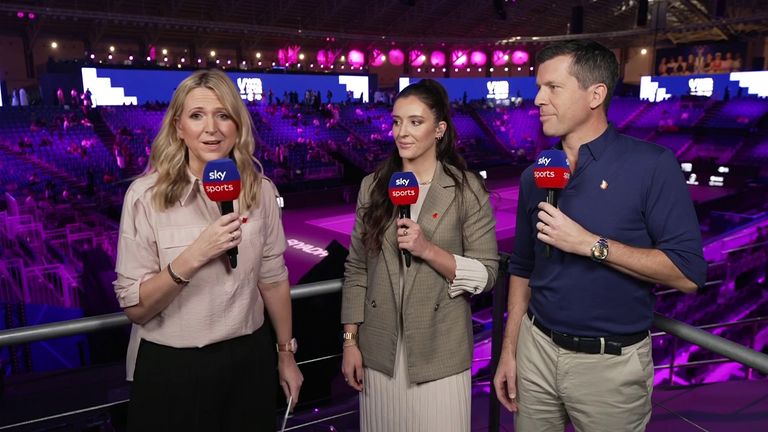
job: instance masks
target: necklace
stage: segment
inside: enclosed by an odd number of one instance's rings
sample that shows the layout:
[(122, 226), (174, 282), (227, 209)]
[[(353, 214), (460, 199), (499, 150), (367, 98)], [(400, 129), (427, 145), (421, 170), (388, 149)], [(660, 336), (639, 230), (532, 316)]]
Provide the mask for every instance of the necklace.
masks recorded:
[(432, 178), (427, 181), (423, 182), (419, 182), (419, 185), (423, 185), (422, 186), (431, 184), (431, 183), (433, 179)]

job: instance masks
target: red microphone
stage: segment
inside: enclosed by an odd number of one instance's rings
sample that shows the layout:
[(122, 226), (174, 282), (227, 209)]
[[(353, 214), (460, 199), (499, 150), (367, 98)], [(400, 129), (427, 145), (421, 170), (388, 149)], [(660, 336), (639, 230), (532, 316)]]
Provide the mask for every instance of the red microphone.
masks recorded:
[[(571, 172), (567, 156), (563, 150), (545, 150), (538, 155), (533, 171), (535, 183), (538, 188), (547, 190), (547, 203), (557, 207), (557, 191), (565, 188), (569, 180)], [(545, 243), (545, 257), (549, 258), (551, 254), (551, 246)]]
[[(412, 172), (394, 172), (391, 177), (388, 188), (389, 197), (392, 203), (398, 207), (398, 213), (400, 218), (410, 218), (410, 206), (418, 201), (419, 189), (418, 180)], [(406, 266), (410, 267), (412, 257), (410, 251), (404, 250), (402, 252), (405, 259)]]
[[(234, 212), (233, 201), (238, 198), (241, 190), (241, 182), (239, 172), (234, 161), (228, 158), (210, 161), (205, 165), (203, 176), (203, 186), (206, 194), (212, 201), (221, 203), (221, 211), (222, 215)], [(238, 247), (236, 246), (227, 251), (229, 261), (231, 268), (236, 268), (237, 264)]]

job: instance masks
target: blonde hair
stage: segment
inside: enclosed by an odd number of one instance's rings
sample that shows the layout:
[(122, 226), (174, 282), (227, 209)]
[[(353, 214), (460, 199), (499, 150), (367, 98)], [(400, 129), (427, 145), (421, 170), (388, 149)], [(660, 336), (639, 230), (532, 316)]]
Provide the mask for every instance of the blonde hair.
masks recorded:
[(255, 145), (252, 120), (249, 113), (232, 82), (224, 72), (212, 69), (196, 71), (180, 83), (175, 92), (163, 118), (161, 127), (153, 142), (150, 160), (144, 175), (159, 173), (152, 196), (153, 203), (160, 211), (174, 206), (181, 198), (184, 191), (189, 185), (187, 166), (189, 158), (187, 146), (178, 136), (176, 124), (182, 113), (185, 101), (190, 92), (198, 88), (205, 88), (214, 92), (237, 128), (237, 137), (230, 156), (235, 162), (240, 173), (241, 180), (240, 209), (247, 210), (258, 207), (263, 169), (259, 161), (254, 157)]

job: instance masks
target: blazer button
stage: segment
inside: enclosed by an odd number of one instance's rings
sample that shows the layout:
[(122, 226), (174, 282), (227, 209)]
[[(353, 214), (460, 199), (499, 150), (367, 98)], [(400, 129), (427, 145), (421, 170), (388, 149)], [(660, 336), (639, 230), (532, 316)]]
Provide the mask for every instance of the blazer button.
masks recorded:
[(439, 304), (435, 304), (434, 307), (434, 311), (438, 311), (439, 307)]
[(375, 300), (373, 301), (371, 301), (371, 306), (372, 308), (376, 308), (377, 305), (376, 304)]

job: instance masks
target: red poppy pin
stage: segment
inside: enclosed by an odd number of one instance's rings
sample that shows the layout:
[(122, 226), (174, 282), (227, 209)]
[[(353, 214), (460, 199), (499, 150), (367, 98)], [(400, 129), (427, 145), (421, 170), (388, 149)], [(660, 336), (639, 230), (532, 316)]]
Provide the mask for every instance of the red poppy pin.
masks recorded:
[(439, 215), (438, 213), (433, 213), (432, 216), (433, 219), (437, 219)]
[(246, 217), (242, 217), (241, 219), (241, 223), (243, 223), (243, 224), (247, 222), (248, 218)]

